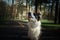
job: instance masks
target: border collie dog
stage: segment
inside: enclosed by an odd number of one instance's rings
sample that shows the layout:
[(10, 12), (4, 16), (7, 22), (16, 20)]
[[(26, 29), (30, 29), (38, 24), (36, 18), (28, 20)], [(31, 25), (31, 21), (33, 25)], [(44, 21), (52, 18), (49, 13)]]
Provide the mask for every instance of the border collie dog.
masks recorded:
[(28, 16), (28, 17), (30, 21), (28, 23), (28, 29), (29, 27), (28, 33), (28, 37), (32, 40), (38, 40), (39, 38), (39, 36), (41, 32), (41, 23), (39, 15), (39, 13), (35, 14), (36, 13), (30, 13), (29, 11)]

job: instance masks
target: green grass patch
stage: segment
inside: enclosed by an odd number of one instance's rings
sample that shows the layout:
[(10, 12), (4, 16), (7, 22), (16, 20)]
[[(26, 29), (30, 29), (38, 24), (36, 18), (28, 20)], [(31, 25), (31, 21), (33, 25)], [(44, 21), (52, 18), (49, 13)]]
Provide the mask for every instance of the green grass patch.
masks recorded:
[(47, 20), (45, 19), (40, 21), (43, 23), (54, 23), (54, 21), (52, 20)]
[(42, 26), (46, 26), (53, 27), (60, 27), (60, 24), (42, 24)]
[(60, 28), (60, 24), (54, 24), (54, 21), (52, 20), (41, 20), (42, 24), (42, 28), (43, 27), (50, 29), (59, 29)]

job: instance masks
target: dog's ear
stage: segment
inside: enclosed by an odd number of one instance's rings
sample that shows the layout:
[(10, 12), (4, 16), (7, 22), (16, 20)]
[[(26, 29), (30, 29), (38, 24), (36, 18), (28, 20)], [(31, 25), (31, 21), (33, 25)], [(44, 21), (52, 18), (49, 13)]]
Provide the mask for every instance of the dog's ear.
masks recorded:
[(40, 19), (40, 13), (36, 13), (38, 14), (34, 13), (34, 15), (38, 22)]

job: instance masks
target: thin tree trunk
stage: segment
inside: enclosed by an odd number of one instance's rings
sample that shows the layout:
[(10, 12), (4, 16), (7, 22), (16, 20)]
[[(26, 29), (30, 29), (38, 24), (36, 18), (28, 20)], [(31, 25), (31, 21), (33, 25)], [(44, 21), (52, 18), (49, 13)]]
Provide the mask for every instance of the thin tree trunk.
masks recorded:
[(50, 13), (50, 6), (49, 4), (48, 13), (48, 19), (49, 21)]
[(56, 24), (57, 23), (58, 11), (58, 2), (60, 1), (56, 0), (55, 12), (55, 18), (54, 23)]
[[(21, 5), (21, 21), (23, 17), (23, 5)], [(23, 4), (23, 0), (22, 0), (22, 2)]]
[(39, 0), (35, 0), (35, 12), (37, 13), (38, 1)]
[(29, 1), (29, 5), (28, 3), (29, 9), (30, 12), (30, 0)]
[(41, 9), (41, 2), (40, 4), (40, 11)]
[(51, 1), (53, 1), (52, 4), (51, 9), (50, 18), (53, 19), (53, 12), (54, 0)]
[(44, 15), (45, 13), (46, 3), (44, 6)]
[(14, 0), (12, 0), (12, 18), (14, 19), (13, 13), (13, 9), (14, 5), (13, 7), (14, 3)]
[[(8, 10), (8, 16), (9, 14), (9, 0), (8, 1), (8, 7), (7, 12)], [(7, 17), (10, 18), (10, 17), (11, 16)]]
[(58, 24), (60, 24), (60, 7), (59, 9), (59, 13), (58, 20)]
[[(60, 5), (57, 6), (59, 6), (58, 11), (58, 24), (60, 24)], [(58, 0), (58, 1), (59, 1), (60, 0)], [(58, 3), (59, 5), (59, 2)]]
[(26, 1), (26, 20), (27, 18), (27, 0)]

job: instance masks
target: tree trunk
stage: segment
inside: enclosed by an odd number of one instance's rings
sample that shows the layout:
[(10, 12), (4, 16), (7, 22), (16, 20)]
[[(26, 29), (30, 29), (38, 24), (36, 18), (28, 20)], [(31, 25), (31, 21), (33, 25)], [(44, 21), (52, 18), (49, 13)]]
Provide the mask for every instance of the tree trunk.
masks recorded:
[(49, 5), (48, 12), (48, 21), (49, 19), (49, 13), (50, 7)]
[(54, 4), (54, 0), (51, 1), (53, 1), (52, 4), (51, 9), (50, 18), (53, 19), (53, 10)]
[[(21, 21), (23, 17), (23, 5), (21, 5)], [(22, 0), (22, 2), (23, 4), (23, 0)]]
[(60, 24), (60, 8), (59, 6), (58, 17), (58, 24)]
[(35, 0), (35, 11), (37, 14), (38, 3), (38, 2), (39, 1)]
[(14, 20), (13, 11), (14, 5), (13, 7), (14, 3), (14, 0), (12, 0), (12, 17)]
[(58, 13), (58, 2), (60, 1), (56, 0), (55, 12), (55, 18), (54, 23), (56, 24), (57, 23)]
[(40, 11), (41, 9), (41, 2), (40, 4)]
[(45, 11), (46, 7), (46, 3), (44, 6), (44, 18), (46, 18)]
[(58, 8), (58, 24), (60, 24), (60, 0), (58, 0), (58, 5), (59, 3)]
[(29, 5), (29, 12), (30, 10), (30, 3)]
[(25, 17), (27, 20), (27, 11), (28, 13), (27, 6), (27, 0), (26, 1), (26, 17)]

